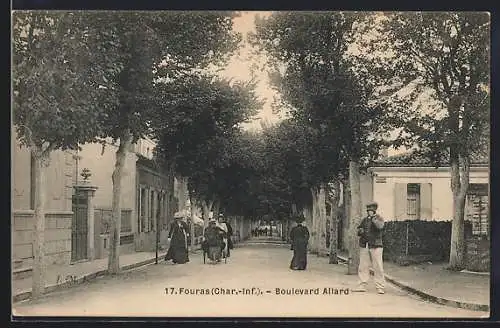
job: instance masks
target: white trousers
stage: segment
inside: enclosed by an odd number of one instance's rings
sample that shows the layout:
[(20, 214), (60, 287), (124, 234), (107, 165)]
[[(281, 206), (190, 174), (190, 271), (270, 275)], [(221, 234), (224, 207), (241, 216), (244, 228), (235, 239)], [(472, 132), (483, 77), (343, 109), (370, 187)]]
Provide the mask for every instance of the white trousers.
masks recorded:
[(371, 248), (365, 247), (360, 249), (360, 260), (358, 270), (358, 274), (361, 285), (366, 286), (368, 283), (370, 276), (370, 266), (374, 271), (374, 279), (376, 288), (384, 289), (385, 285), (385, 278), (383, 266), (383, 247), (375, 248)]

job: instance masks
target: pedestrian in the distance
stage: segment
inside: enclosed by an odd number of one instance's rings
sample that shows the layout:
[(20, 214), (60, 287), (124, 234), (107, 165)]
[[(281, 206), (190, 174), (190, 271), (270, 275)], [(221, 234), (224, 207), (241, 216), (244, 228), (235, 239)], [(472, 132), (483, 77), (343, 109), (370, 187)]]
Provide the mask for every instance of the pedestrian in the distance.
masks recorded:
[(374, 278), (376, 289), (379, 294), (384, 294), (385, 280), (383, 265), (383, 244), (382, 239), (383, 235), (384, 221), (382, 217), (376, 213), (378, 206), (376, 202), (372, 202), (367, 205), (367, 215), (358, 227), (357, 233), (359, 237), (360, 253), (360, 260), (358, 269), (359, 283), (358, 287), (352, 290), (358, 292), (364, 292), (367, 290), (367, 286), (370, 276), (369, 268), (372, 267), (374, 271)]
[(297, 225), (291, 229), (290, 236), (291, 243), (291, 247), (293, 251), (293, 257), (290, 264), (290, 269), (295, 270), (305, 270), (307, 267), (307, 248), (310, 235), (308, 228), (303, 225), (303, 221), (305, 220), (303, 216), (298, 216), (296, 219)]
[(188, 249), (188, 238), (189, 236), (187, 223), (183, 221), (184, 217), (183, 213), (178, 212), (174, 214), (174, 221), (170, 226), (168, 238), (170, 242), (169, 248), (165, 257), (165, 261), (171, 260), (175, 264), (183, 264), (189, 262)]

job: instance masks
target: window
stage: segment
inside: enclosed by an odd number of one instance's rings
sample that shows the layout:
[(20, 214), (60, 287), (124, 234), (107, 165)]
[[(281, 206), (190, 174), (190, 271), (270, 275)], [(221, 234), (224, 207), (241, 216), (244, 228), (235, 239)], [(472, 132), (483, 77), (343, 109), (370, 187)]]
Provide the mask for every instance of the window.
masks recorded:
[[(432, 188), (432, 183), (400, 183), (396, 182), (394, 189), (394, 212), (396, 220), (433, 220), (433, 215)], [(384, 208), (379, 206), (379, 212), (383, 213)]]
[(155, 194), (156, 194), (154, 190), (151, 190), (150, 193), (150, 206), (149, 219), (150, 217), (149, 224), (149, 231), (155, 231)]
[(146, 196), (146, 189), (144, 188), (140, 188), (140, 193), (139, 212), (139, 232), (145, 232), (146, 227), (145, 223), (146, 209), (147, 206), (146, 201), (147, 201)]
[(158, 194), (158, 200), (157, 198), (158, 203), (157, 214), (157, 220), (159, 220), (159, 222), (158, 226), (159, 226), (161, 230), (165, 223), (165, 195), (164, 191), (160, 191)]
[(407, 210), (406, 214), (408, 219), (414, 219), (412, 220), (420, 219), (420, 185), (418, 184), (410, 183), (412, 184), (407, 184)]
[(469, 187), (469, 191), (467, 197), (467, 219), (472, 222), (472, 234), (473, 236), (489, 238), (489, 209), (488, 188), (488, 184), (471, 184)]

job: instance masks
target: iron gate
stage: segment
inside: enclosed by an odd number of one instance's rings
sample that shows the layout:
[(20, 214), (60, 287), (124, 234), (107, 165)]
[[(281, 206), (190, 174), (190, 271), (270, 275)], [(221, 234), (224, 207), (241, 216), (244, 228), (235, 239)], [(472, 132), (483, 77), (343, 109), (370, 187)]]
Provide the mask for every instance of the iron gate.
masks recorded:
[(72, 252), (71, 257), (72, 261), (78, 261), (82, 260), (87, 259), (88, 227), (87, 219), (88, 203), (87, 197), (78, 195), (74, 195), (72, 199), (73, 210), (72, 229)]

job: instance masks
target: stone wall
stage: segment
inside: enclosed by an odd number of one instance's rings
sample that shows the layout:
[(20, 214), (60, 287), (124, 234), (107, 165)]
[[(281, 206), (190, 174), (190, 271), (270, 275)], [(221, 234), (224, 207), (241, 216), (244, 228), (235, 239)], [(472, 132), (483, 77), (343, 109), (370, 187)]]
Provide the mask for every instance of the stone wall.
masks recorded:
[[(109, 234), (102, 234), (98, 235), (96, 239), (97, 241), (95, 245), (95, 255), (97, 259), (107, 258), (109, 254), (109, 247), (110, 241)], [(134, 240), (134, 233), (121, 233), (120, 238), (119, 254), (121, 255), (135, 253)]]
[[(56, 264), (69, 264), (71, 260), (71, 236), (72, 212), (60, 212), (50, 211), (45, 214), (46, 219), (45, 226), (45, 262), (47, 265)], [(19, 211), (13, 211), (12, 223), (11, 227), (12, 233), (12, 238), (13, 252), (12, 257), (18, 266), (25, 268), (31, 266), (33, 261), (33, 244), (34, 222), (34, 211), (30, 210)]]
[(467, 270), (478, 272), (490, 272), (490, 241), (486, 239), (481, 239), (471, 238), (466, 240), (466, 259), (465, 264)]
[[(95, 255), (96, 259), (101, 259), (107, 257), (109, 248), (109, 231), (111, 228), (111, 223), (110, 223), (112, 212), (111, 208), (103, 208), (99, 207), (94, 209), (94, 239)], [(122, 209), (121, 224), (121, 233), (122, 245), (120, 245), (120, 254), (129, 254), (135, 251), (134, 242), (134, 236), (132, 230), (132, 223), (131, 213), (133, 213), (133, 209)]]
[[(135, 250), (139, 252), (144, 252), (142, 251), (151, 252), (155, 251), (156, 243), (155, 245), (156, 239), (156, 233), (155, 231), (151, 231), (149, 232), (145, 232), (137, 233), (136, 232), (134, 241), (135, 243)], [(161, 232), (160, 234), (160, 239), (161, 237)], [(166, 242), (163, 243), (166, 244)]]
[[(45, 184), (46, 200), (45, 207), (47, 210), (68, 211), (72, 210), (72, 205), (73, 181), (76, 174), (75, 169), (75, 161), (71, 152), (67, 151), (55, 150), (50, 155), (50, 163), (45, 172)], [(33, 210), (32, 184), (34, 179), (31, 168), (31, 153), (26, 147), (22, 147), (17, 140), (17, 134), (12, 129), (11, 140), (11, 176), (12, 180), (11, 189), (11, 199), (13, 210)]]

